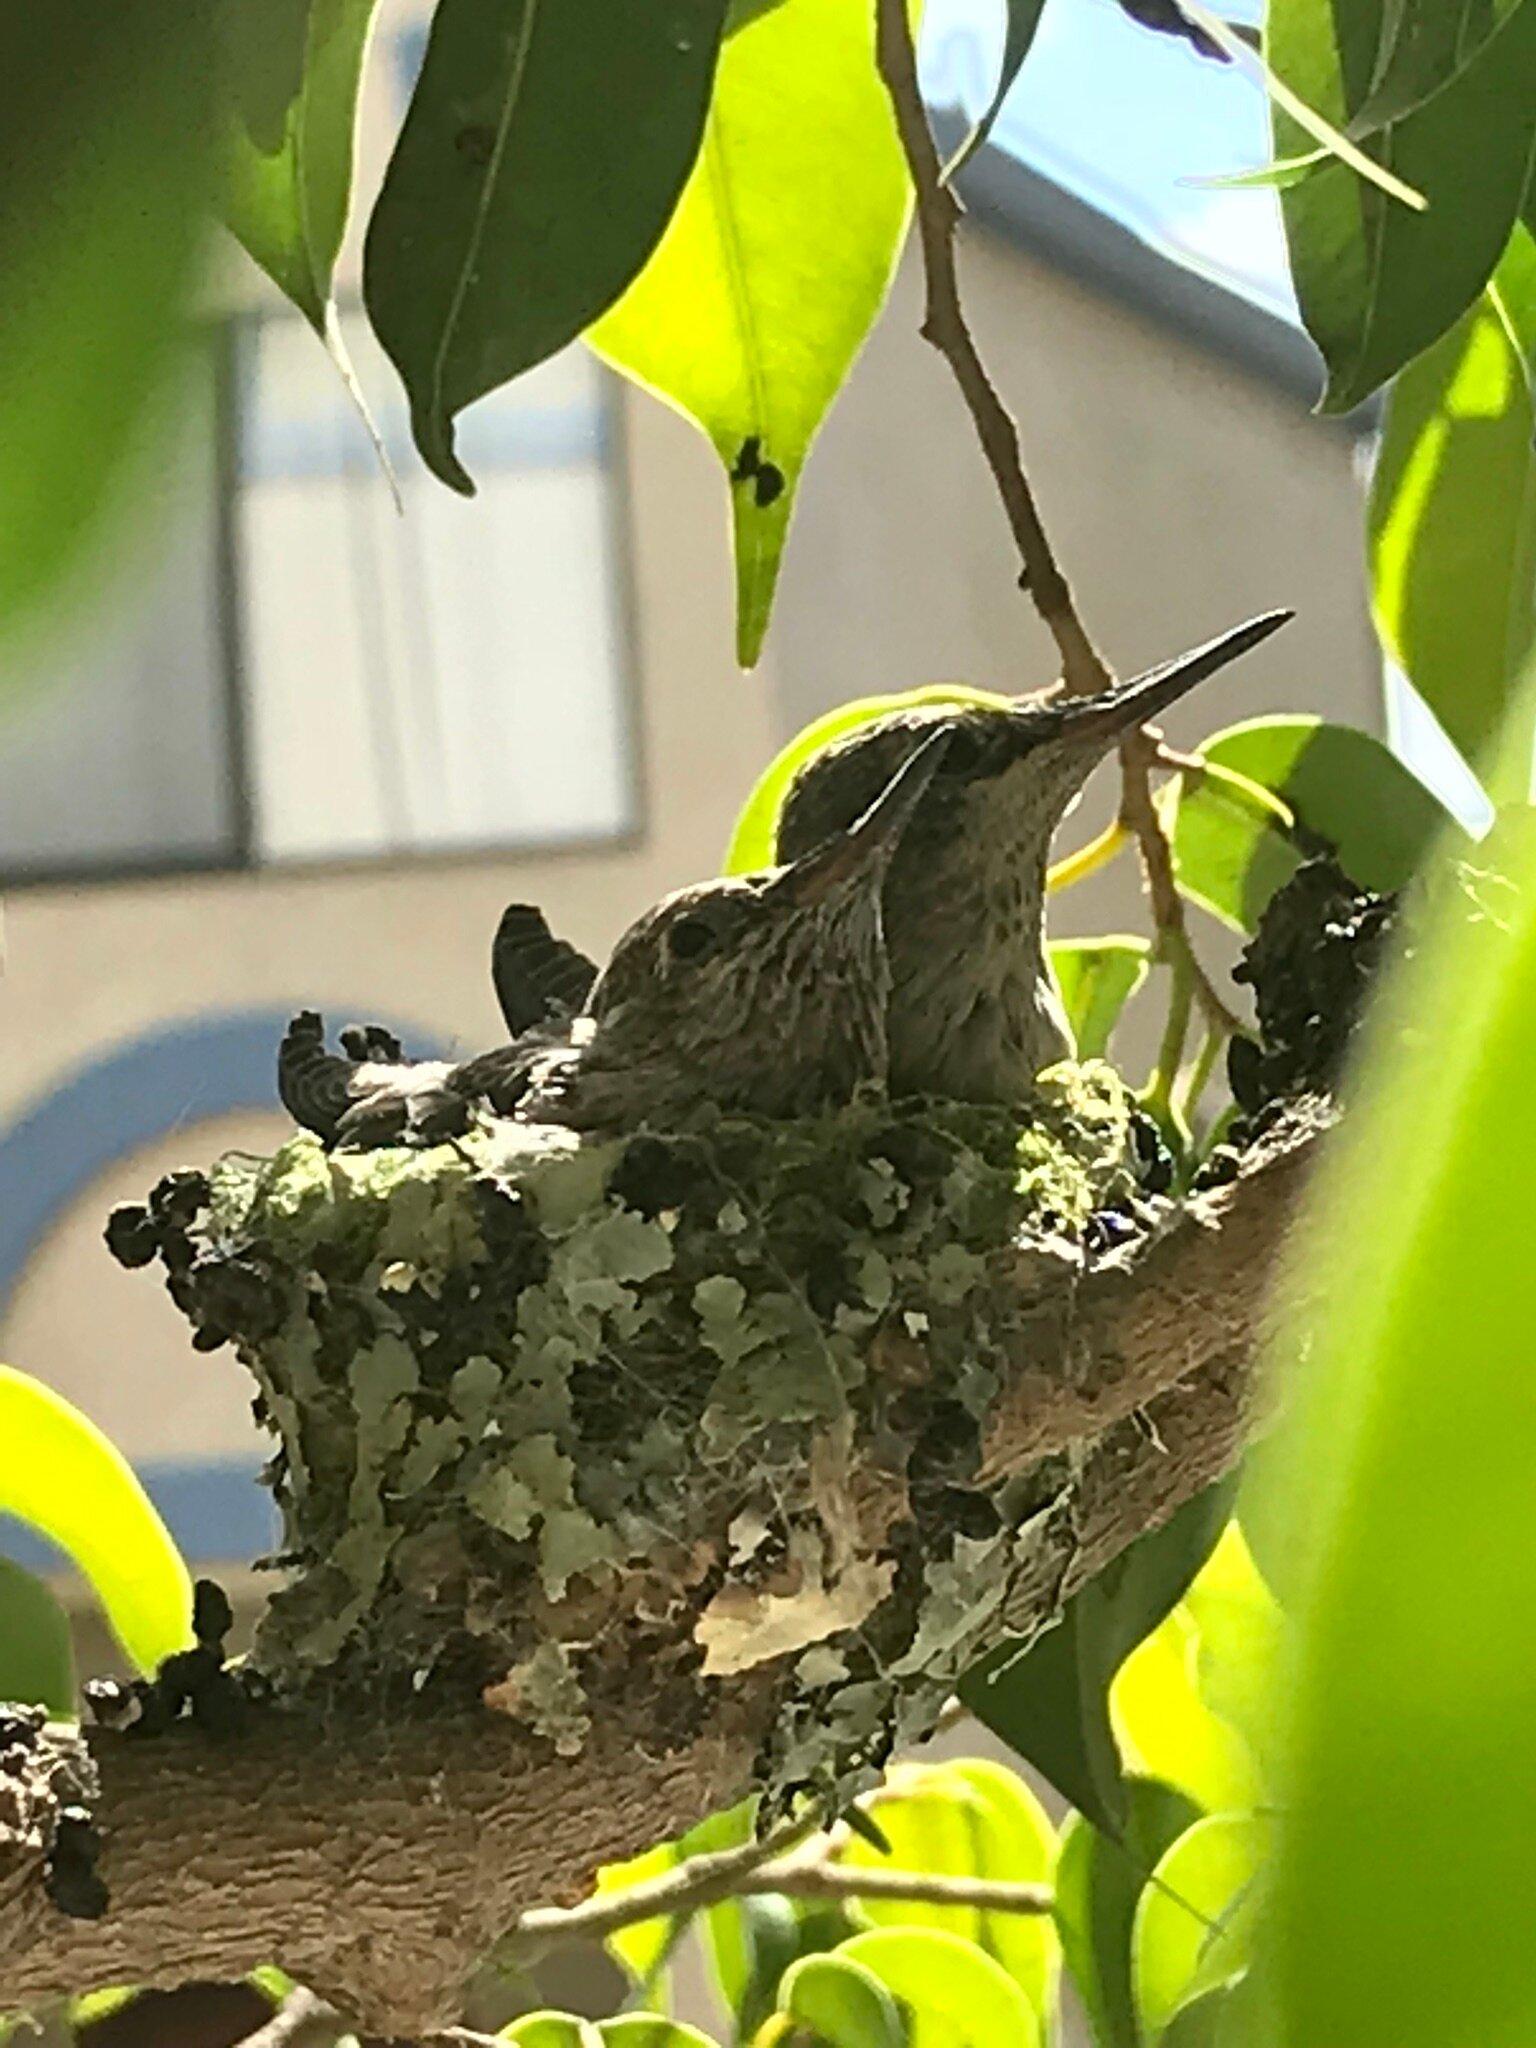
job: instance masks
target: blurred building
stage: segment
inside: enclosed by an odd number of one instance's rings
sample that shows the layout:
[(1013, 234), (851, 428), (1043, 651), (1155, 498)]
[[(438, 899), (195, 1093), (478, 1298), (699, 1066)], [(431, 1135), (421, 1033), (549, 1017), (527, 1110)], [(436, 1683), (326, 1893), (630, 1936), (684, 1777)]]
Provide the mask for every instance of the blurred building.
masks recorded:
[[(276, 1041), (293, 1010), (390, 1021), (417, 1051), (478, 1050), (498, 1036), (486, 949), (505, 902), (538, 900), (561, 932), (598, 953), (658, 893), (715, 870), (737, 805), (775, 744), (840, 698), (952, 676), (1008, 690), (1041, 686), (1052, 672), (978, 454), (943, 369), (917, 339), (917, 287), (909, 267), (811, 462), (765, 662), (750, 678), (734, 671), (724, 486), (712, 455), (684, 423), (574, 351), (474, 409), (461, 442), (480, 494), (466, 503), (429, 478), (409, 450), (405, 412), (355, 310), (342, 323), (402, 481), (401, 517), (334, 368), (302, 322), (246, 278), (231, 313), (210, 320), (186, 430), (140, 492), (133, 545), (90, 623), (40, 653), (0, 727), (0, 879), (7, 885), (6, 972), (0, 987), (0, 1356), (49, 1380), (82, 1405), (135, 1460), (194, 1559), (245, 1560), (268, 1535), (244, 1374), (226, 1356), (196, 1357), (154, 1279), (117, 1269), (100, 1242), (104, 1214), (173, 1165), (281, 1139), (273, 1081)], [(1356, 433), (1308, 414), (1313, 364), (1294, 329), (1165, 257), (999, 150), (970, 173), (964, 282), (981, 345), (1017, 413), (1051, 529), (1111, 658), (1127, 673), (1277, 602), (1300, 608), (1290, 631), (1170, 723), (1177, 738), (1267, 710), (1304, 708), (1375, 725), (1381, 674), (1364, 608)], [(387, 10), (365, 110), (366, 157), (377, 167), (420, 52), (420, 27), (406, 5)], [(1128, 869), (1063, 901), (1064, 928), (1124, 928), (1138, 917)]]

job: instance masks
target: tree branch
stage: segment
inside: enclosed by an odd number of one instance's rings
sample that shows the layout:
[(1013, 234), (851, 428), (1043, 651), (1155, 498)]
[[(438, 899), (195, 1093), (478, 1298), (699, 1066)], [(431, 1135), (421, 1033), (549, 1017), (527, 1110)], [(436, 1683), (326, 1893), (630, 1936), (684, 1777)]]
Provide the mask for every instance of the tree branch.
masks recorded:
[(1067, 691), (1086, 695), (1106, 687), (1112, 678), (1084, 625), (1044, 529), (1024, 468), (1016, 425), (989, 378), (964, 315), (958, 289), (955, 242), (961, 207), (944, 177), (920, 92), (915, 49), (905, 0), (877, 0), (876, 59), (888, 93), (914, 187), (916, 216), (926, 280), (926, 306), (922, 335), (947, 361), (970, 415), (1003, 504), (1022, 565), (1020, 580), (1057, 644)]
[[(17, 1805), (0, 1776), (0, 2011), (115, 1982), (167, 1988), (195, 1978), (230, 1980), (275, 1960), (320, 1998), (383, 2034), (428, 2033), (456, 2019), (462, 1984), (506, 1930), (552, 1901), (573, 1904), (599, 1865), (626, 1858), (749, 1790), (757, 1747), (786, 1705), (786, 1670), (766, 1663), (727, 1679), (701, 1680), (682, 1618), (676, 1653), (626, 1671), (623, 1691), (604, 1699), (585, 1749), (568, 1759), (499, 1714), (420, 1709), (386, 1719), (361, 1701), (354, 1712), (264, 1713), (246, 1736), (221, 1739), (185, 1721), (157, 1739), (93, 1731), (86, 1740), (100, 1777), (101, 1870), (112, 1900), (102, 1920), (67, 1919), (41, 1884), (54, 1768), (80, 1745), (56, 1729)], [(1269, 1335), (1272, 1277), (1328, 1113), (1295, 1118), (1249, 1157), (1236, 1181), (1171, 1213), (1162, 1229), (1092, 1266), (1003, 1252), (993, 1275), (992, 1324), (1009, 1332), (1010, 1362), (984, 1432), (980, 1481), (996, 1484), (1068, 1449), (1073, 1453), (1073, 1548), (1066, 1567), (1041, 1550), (1008, 1585), (998, 1625), (1019, 1632), (1049, 1621), (1062, 1598), (1232, 1464), (1244, 1438), (1255, 1360)]]

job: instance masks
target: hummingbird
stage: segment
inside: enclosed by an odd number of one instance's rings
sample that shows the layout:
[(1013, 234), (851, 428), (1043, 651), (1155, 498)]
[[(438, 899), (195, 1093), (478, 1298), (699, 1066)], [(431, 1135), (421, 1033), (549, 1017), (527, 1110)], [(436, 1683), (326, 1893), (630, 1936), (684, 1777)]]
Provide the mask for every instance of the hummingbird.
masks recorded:
[(581, 1129), (674, 1119), (703, 1101), (768, 1115), (796, 1115), (848, 1099), (861, 1083), (885, 1081), (889, 982), (881, 926), (881, 891), (899, 836), (929, 787), (950, 736), (943, 722), (926, 727), (870, 804), (795, 861), (757, 874), (700, 884), (673, 893), (628, 928), (604, 971), (554, 934), (536, 906), (514, 903), (503, 913), (492, 949), (492, 974), (511, 1042), (457, 1064), (403, 1061), (398, 1041), (378, 1026), (351, 1026), (340, 1035), (346, 1057), (327, 1050), (322, 1019), (312, 1010), (293, 1019), (279, 1051), (279, 1093), (291, 1116), (331, 1144), (361, 1149), (402, 1142), (438, 1142), (463, 1132), (476, 1105)]
[[(491, 949), (492, 980), (514, 1045), (464, 1063), (408, 1060), (399, 1037), (380, 1024), (349, 1025), (339, 1033), (340, 1055), (327, 1049), (323, 1020), (316, 1011), (303, 1011), (290, 1022), (278, 1052), (278, 1093), (290, 1115), (329, 1144), (364, 1150), (409, 1139), (435, 1141), (458, 1134), (467, 1126), (470, 1101), (487, 1091), (507, 1095), (514, 1075), (525, 1076), (532, 1054), (562, 1041), (598, 974), (596, 965), (552, 932), (537, 907), (514, 902), (503, 912)], [(476, 1085), (480, 1063), (489, 1061), (485, 1088)]]
[(341, 1055), (327, 1049), (324, 1021), (316, 1011), (302, 1011), (290, 1021), (279, 1048), (277, 1070), (279, 1100), (297, 1124), (319, 1135), (327, 1145), (348, 1144), (364, 1148), (392, 1142), (409, 1127), (419, 1106), (438, 1100), (451, 1068), (447, 1061), (407, 1061), (400, 1040), (384, 1027), (375, 1025), (348, 1026), (340, 1033)]
[(902, 750), (865, 802), (792, 859), (754, 874), (716, 880), (679, 890), (642, 915), (620, 939), (563, 1044), (538, 1061), (521, 1108), (531, 1118), (587, 1129), (673, 1122), (702, 1103), (772, 1118), (810, 1114), (848, 1101), (863, 1084), (887, 1081), (890, 978), (882, 927), (881, 893), (902, 834), (925, 801), (950, 740), (950, 726), (940, 721)]
[(944, 754), (889, 859), (882, 910), (890, 979), (889, 1078), (892, 1095), (926, 1094), (1009, 1106), (1023, 1100), (1040, 1070), (1073, 1053), (1072, 1035), (1048, 969), (1044, 925), (1046, 874), (1051, 837), (1095, 764), (1127, 732), (1155, 717), (1190, 689), (1265, 640), (1294, 614), (1283, 610), (1263, 614), (1126, 682), (1094, 695), (1019, 702), (1005, 709), (935, 705), (893, 713), (852, 733), (807, 763), (791, 786), (780, 817), (776, 850), (781, 861), (792, 863), (858, 815), (936, 719), (950, 734)]

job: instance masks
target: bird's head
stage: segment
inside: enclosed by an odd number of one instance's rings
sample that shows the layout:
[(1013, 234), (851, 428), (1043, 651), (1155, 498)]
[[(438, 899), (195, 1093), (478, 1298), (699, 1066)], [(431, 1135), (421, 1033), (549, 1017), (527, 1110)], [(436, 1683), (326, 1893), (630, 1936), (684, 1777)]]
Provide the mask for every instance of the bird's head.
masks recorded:
[(924, 706), (894, 713), (855, 731), (807, 764), (790, 788), (778, 823), (779, 858), (792, 861), (858, 815), (930, 727), (940, 722), (951, 734), (909, 847), (945, 842), (951, 829), (963, 829), (959, 815), (968, 792), (1011, 771), (1009, 784), (1023, 782), (1025, 795), (1041, 812), (1041, 860), (1052, 829), (1097, 762), (1127, 733), (1159, 715), (1191, 689), (1269, 637), (1293, 615), (1283, 610), (1263, 614), (1198, 647), (1095, 695), (1026, 700), (1003, 706)]
[[(648, 911), (624, 933), (591, 992), (577, 1035), (588, 1038), (595, 1068), (629, 1063), (697, 1065), (697, 1096), (760, 1106), (782, 1089), (768, 1068), (788, 1074), (802, 1047), (815, 1059), (818, 1031), (836, 1032), (847, 1014), (883, 1019), (884, 975), (880, 898), (886, 872), (899, 839), (939, 768), (951, 732), (943, 722), (906, 753), (870, 804), (795, 860), (755, 874), (716, 880), (677, 891)], [(722, 1069), (742, 1070), (736, 1081), (722, 1079)]]

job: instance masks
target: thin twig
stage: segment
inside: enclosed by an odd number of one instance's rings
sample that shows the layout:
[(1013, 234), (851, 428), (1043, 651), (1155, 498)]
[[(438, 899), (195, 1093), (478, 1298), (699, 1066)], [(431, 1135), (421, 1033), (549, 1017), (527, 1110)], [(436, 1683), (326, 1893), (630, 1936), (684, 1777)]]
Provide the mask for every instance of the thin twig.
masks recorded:
[(1193, 982), (1195, 998), (1209, 1024), (1234, 1034), (1246, 1029), (1216, 990), (1194, 952), (1173, 871), (1172, 852), (1167, 832), (1151, 793), (1150, 771), (1162, 741), (1154, 728), (1143, 727), (1121, 741), (1122, 788), (1120, 819), (1138, 842), (1154, 922), (1164, 956), (1171, 964), (1178, 959), (1186, 960)]
[(831, 1862), (789, 1862), (762, 1866), (750, 1881), (750, 1892), (819, 1900), (883, 1899), (1029, 1915), (1051, 1913), (1054, 1899), (1049, 1887), (1029, 1883), (844, 1865)]
[(755, 1872), (819, 1831), (819, 1816), (786, 1824), (762, 1839), (733, 1848), (694, 1857), (659, 1877), (618, 1892), (598, 1893), (570, 1909), (536, 1909), (524, 1914), (510, 1934), (496, 1945), (497, 1960), (575, 1939), (601, 1939), (618, 1930), (644, 1920), (697, 1910), (700, 1906), (743, 1893)]
[(986, 372), (963, 312), (958, 289), (955, 246), (960, 207), (944, 176), (921, 96), (915, 49), (905, 0), (877, 0), (877, 65), (887, 90), (914, 187), (916, 216), (924, 265), (926, 303), (921, 335), (946, 359), (969, 412), (998, 489), (1021, 560), (1021, 583), (1056, 642), (1067, 692), (1087, 695), (1107, 686), (1112, 676), (1085, 629), (1044, 529), (1023, 466), (1017, 428)]
[(335, 2009), (315, 1994), (301, 1987), (291, 1992), (269, 2020), (238, 2044), (236, 2048), (308, 2048), (311, 2034), (334, 2041), (345, 2025)]
[(618, 1894), (597, 1896), (572, 1909), (541, 1909), (525, 1915), (514, 1936), (548, 1948), (577, 1940), (595, 1940), (656, 1916), (659, 1911), (693, 1913), (732, 1899), (766, 1895), (819, 1900), (885, 1899), (1031, 1915), (1048, 1914), (1053, 1908), (1049, 1887), (1023, 1883), (847, 1865), (820, 1858), (771, 1860), (747, 1867), (719, 1868), (727, 1857), (699, 1857), (670, 1875), (664, 1908), (657, 1904), (660, 1882)]

